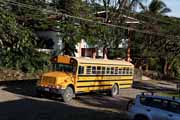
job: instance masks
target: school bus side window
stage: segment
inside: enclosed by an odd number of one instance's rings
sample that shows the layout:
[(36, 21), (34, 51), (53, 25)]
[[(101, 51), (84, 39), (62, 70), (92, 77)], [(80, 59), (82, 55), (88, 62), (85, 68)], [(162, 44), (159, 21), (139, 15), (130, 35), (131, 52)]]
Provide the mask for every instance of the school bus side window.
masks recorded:
[(126, 68), (123, 68), (122, 76), (123, 75), (127, 74), (126, 73)]
[(115, 74), (118, 74), (118, 67), (116, 67), (115, 70)]
[(102, 67), (102, 74), (105, 74), (105, 67)]
[(114, 74), (114, 67), (111, 67), (111, 74)]
[(86, 74), (91, 74), (91, 66), (87, 66), (86, 70)]
[(126, 68), (126, 75), (129, 75), (129, 68)]
[(99, 65), (97, 68), (97, 74), (101, 74), (101, 67)]
[(78, 74), (84, 74), (84, 66), (79, 66)]
[(119, 68), (119, 75), (122, 75), (122, 68)]
[(108, 67), (106, 71), (106, 74), (110, 74), (110, 68)]
[(92, 74), (96, 74), (96, 66), (92, 66)]

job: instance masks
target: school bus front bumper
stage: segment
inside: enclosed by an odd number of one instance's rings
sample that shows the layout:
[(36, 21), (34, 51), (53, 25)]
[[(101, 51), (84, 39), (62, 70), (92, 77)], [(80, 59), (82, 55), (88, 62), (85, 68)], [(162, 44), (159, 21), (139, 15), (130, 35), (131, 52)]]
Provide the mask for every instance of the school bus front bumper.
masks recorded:
[(48, 93), (52, 94), (61, 95), (64, 93), (65, 89), (59, 88), (60, 89), (47, 87), (37, 86), (36, 91), (42, 93)]

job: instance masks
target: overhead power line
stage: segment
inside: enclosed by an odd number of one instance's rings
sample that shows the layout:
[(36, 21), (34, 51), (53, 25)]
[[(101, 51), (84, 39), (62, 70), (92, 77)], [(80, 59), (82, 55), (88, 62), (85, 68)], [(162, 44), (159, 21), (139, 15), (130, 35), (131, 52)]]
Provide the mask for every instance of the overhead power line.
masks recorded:
[(17, 6), (26, 8), (39, 11), (46, 13), (55, 14), (62, 16), (68, 17), (71, 18), (80, 20), (93, 23), (107, 26), (112, 27), (123, 29), (131, 31), (133, 31), (145, 34), (153, 35), (169, 38), (173, 38), (180, 39), (180, 36), (168, 35), (166, 35), (162, 33), (158, 33), (145, 30), (141, 30), (130, 27), (116, 25), (107, 23), (99, 22), (95, 21), (91, 19), (88, 19), (76, 16), (70, 15), (63, 13), (50, 10), (46, 9), (38, 8), (34, 6), (25, 4), (23, 3), (13, 1), (9, 0), (4, 0), (6, 1), (0, 1), (2, 3), (7, 3), (12, 5), (16, 5)]
[[(169, 24), (173, 24), (170, 22), (166, 21), (153, 17), (154, 16), (144, 15), (134, 11), (132, 12), (126, 9), (122, 8), (123, 9), (119, 9), (123, 12), (124, 11), (129, 13), (132, 14), (141, 16), (145, 18), (146, 18), (159, 22)], [(138, 19), (137, 16), (136, 19)]]

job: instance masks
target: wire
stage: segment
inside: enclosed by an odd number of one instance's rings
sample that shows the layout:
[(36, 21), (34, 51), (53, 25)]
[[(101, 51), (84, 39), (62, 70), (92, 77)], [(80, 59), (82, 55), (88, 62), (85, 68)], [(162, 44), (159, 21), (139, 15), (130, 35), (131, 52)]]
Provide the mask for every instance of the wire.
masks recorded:
[[(136, 20), (137, 18), (138, 20), (137, 15), (142, 16), (145, 18), (151, 19), (159, 22), (170, 24), (173, 24), (170, 22), (164, 21), (160, 19), (158, 19), (152, 16), (146, 15), (141, 14), (135, 11), (132, 12), (126, 9), (123, 8), (119, 10), (123, 11), (136, 15)], [(134, 17), (134, 16), (133, 15), (133, 17)]]
[(141, 30), (130, 27), (116, 25), (107, 23), (99, 22), (89, 19), (84, 18), (71, 15), (70, 15), (63, 13), (50, 10), (46, 9), (38, 8), (31, 5), (29, 5), (22, 3), (9, 0), (4, 0), (6, 1), (0, 1), (2, 3), (7, 3), (12, 5), (16, 5), (17, 6), (26, 8), (36, 10), (47, 13), (55, 14), (56, 13), (58, 15), (67, 17), (76, 19), (89, 22), (102, 25), (113, 27), (123, 29), (130, 31), (138, 32), (141, 33), (146, 34), (159, 36), (169, 38), (173, 38), (180, 39), (180, 36), (168, 35), (167, 35), (160, 33), (153, 32), (145, 30)]

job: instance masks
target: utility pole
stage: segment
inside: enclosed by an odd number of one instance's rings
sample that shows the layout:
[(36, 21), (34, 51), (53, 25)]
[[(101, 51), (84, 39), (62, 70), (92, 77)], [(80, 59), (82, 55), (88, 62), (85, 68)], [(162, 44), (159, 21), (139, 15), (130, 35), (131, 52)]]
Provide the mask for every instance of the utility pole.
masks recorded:
[(131, 56), (131, 43), (132, 35), (132, 31), (128, 29), (128, 42), (127, 55), (127, 61), (130, 62), (132, 61)]

